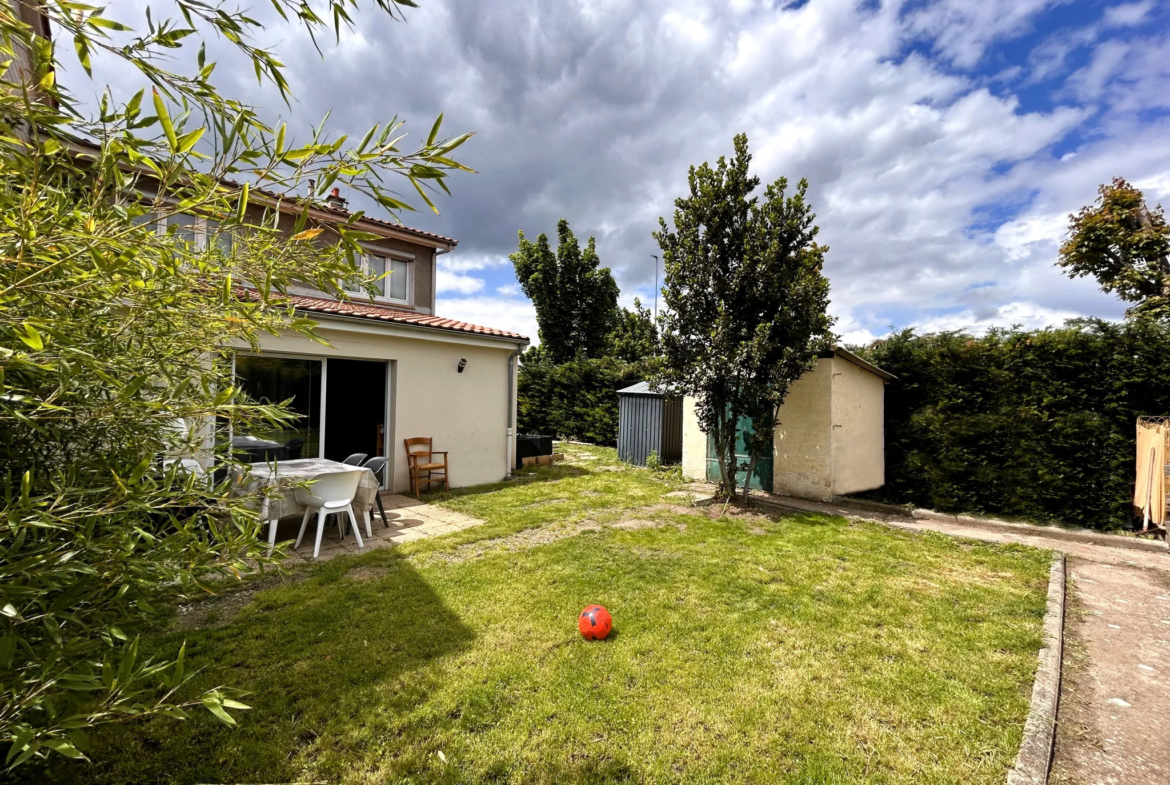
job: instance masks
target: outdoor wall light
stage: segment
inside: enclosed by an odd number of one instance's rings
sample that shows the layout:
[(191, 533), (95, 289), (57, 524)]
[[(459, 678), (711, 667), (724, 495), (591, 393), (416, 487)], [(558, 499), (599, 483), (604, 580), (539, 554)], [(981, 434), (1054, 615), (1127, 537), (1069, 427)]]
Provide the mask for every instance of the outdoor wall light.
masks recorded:
[(467, 360), (461, 358), (458, 363), (457, 368), (458, 373), (463, 373), (464, 370), (467, 364)]

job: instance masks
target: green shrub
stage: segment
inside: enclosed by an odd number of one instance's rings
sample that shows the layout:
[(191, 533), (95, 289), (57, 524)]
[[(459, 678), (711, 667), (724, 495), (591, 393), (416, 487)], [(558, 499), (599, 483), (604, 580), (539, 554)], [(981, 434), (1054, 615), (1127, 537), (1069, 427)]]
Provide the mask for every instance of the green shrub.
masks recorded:
[(1036, 331), (994, 330), (982, 338), (959, 332), (919, 336), (909, 329), (857, 351), (899, 378), (886, 387), (886, 487), (880, 494), (892, 501), (951, 511), (985, 512), (1106, 529), (1128, 526), (1134, 477), (1135, 420), (1140, 415), (1170, 414), (1170, 327), (1144, 319), (1117, 323), (1096, 320), (1075, 320), (1062, 327)]

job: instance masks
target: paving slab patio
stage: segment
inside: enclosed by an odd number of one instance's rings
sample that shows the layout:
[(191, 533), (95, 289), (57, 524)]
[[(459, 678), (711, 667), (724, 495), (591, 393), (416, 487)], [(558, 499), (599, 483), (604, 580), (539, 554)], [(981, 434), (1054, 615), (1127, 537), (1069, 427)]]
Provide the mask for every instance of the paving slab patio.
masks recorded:
[[(337, 526), (328, 525), (323, 537), (318, 561), (326, 561), (341, 555), (355, 555), (379, 548), (447, 534), (483, 524), (483, 520), (474, 518), (400, 494), (383, 493), (381, 497), (388, 527), (374, 508), (371, 523), (372, 536), (367, 536), (363, 527), (362, 534), (365, 548), (359, 548), (355, 537), (349, 532), (343, 540), (339, 539)], [(315, 532), (315, 522), (311, 521), (300, 550), (290, 551), (290, 561), (313, 561), (311, 532)], [(300, 517), (282, 519), (278, 526), (277, 541), (295, 540), (300, 524)]]

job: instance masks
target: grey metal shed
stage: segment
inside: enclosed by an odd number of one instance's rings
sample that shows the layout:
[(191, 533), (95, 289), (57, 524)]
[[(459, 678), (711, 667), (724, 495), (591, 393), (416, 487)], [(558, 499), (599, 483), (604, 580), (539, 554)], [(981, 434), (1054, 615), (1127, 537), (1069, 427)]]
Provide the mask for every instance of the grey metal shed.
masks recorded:
[(661, 463), (676, 463), (682, 460), (682, 398), (652, 391), (648, 383), (641, 382), (619, 391), (619, 419), (618, 452), (620, 460), (645, 467), (650, 451), (656, 452)]

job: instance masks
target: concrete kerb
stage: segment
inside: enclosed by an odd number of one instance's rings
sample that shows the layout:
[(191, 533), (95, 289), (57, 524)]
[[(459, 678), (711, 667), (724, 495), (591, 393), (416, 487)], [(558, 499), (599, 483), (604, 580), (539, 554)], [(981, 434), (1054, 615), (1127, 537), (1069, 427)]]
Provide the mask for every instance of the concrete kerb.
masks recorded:
[(933, 520), (978, 528), (986, 530), (1044, 537), (1109, 547), (1166, 553), (1168, 546), (1164, 542), (1076, 529), (1070, 529), (1059, 526), (1012, 522), (995, 519), (981, 518), (976, 516), (941, 513), (931, 510), (842, 497), (833, 497), (831, 503), (922, 520)]
[(1032, 692), (1030, 710), (1025, 724), (1023, 736), (1015, 764), (1006, 777), (1008, 785), (1047, 785), (1052, 758), (1060, 690), (1063, 643), (1063, 629), (1066, 593), (1066, 561), (1063, 554), (1056, 553), (1050, 573), (1047, 604), (1043, 630), (1045, 643), (1039, 654), (1039, 662)]

